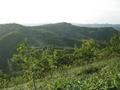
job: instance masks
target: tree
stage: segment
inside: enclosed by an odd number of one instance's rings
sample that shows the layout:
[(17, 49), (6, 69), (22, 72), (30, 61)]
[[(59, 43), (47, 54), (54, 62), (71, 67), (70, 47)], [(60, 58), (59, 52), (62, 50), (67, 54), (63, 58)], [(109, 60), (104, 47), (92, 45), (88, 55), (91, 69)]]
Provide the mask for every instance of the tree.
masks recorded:
[(110, 41), (109, 48), (111, 52), (118, 54), (120, 54), (120, 34), (113, 36)]
[(36, 64), (37, 66), (36, 62), (37, 63), (36, 57), (35, 59), (32, 55), (32, 51), (30, 50), (33, 50), (29, 48), (27, 44), (28, 43), (23, 42), (25, 43), (21, 43), (19, 47), (17, 49), (17, 54), (14, 54), (12, 58), (12, 61), (17, 64), (18, 67), (19, 65), (20, 71), (21, 69), (24, 73), (27, 79), (28, 78), (30, 80), (32, 80), (34, 89), (32, 90), (36, 90), (35, 81), (35, 75), (36, 77), (35, 73), (36, 75), (35, 71), (37, 67)]
[(17, 54), (14, 54), (12, 60), (12, 61), (16, 63), (20, 70), (23, 71), (27, 79), (27, 76), (29, 81), (33, 80), (32, 81), (34, 89), (35, 90), (36, 90), (36, 87), (35, 80), (44, 76), (48, 74), (49, 72), (52, 77), (53, 70), (52, 72), (53, 68), (54, 69), (53, 61), (54, 57), (53, 59), (53, 54), (52, 50), (47, 48), (43, 49), (33, 48), (28, 47), (27, 43), (21, 43), (19, 47), (17, 49)]
[(47, 48), (43, 50), (41, 56), (41, 61), (40, 59), (41, 63), (40, 64), (42, 65), (39, 65), (43, 68), (42, 71), (43, 74), (48, 74), (49, 72), (52, 78), (53, 70), (55, 69), (55, 65), (53, 65), (53, 61), (54, 59), (53, 54), (53, 50), (48, 48)]
[(95, 40), (91, 39), (87, 40), (83, 40), (82, 43), (81, 48), (75, 48), (75, 52), (74, 53), (75, 59), (79, 60), (77, 59), (83, 59), (87, 61), (88, 62), (94, 59), (95, 56), (96, 58), (96, 52), (99, 48), (99, 44), (98, 43), (97, 44)]
[(61, 67), (63, 65), (68, 65), (72, 64), (73, 60), (72, 58), (72, 54), (70, 54), (67, 52), (66, 52), (65, 48), (64, 50), (54, 50), (53, 54), (54, 58), (54, 63), (57, 67)]

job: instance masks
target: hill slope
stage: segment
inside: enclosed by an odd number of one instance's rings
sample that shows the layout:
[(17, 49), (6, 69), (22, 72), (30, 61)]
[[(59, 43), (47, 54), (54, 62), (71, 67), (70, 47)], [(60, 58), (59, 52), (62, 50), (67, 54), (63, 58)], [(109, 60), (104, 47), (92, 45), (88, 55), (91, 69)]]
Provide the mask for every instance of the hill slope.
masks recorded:
[(0, 25), (0, 59), (1, 57), (0, 64), (0, 68), (2, 68), (3, 69), (6, 65), (8, 61), (7, 60), (12, 54), (16, 49), (20, 42), (26, 39), (28, 43), (30, 46), (41, 47), (41, 48), (44, 47), (48, 46), (51, 47), (60, 47), (69, 48), (74, 47), (75, 44), (79, 45), (80, 41), (83, 39), (87, 39), (92, 38), (100, 42), (108, 41), (115, 33), (119, 33), (115, 29), (110, 27), (100, 28), (91, 28), (75, 26), (69, 23), (59, 23), (55, 24), (51, 24), (38, 26), (29, 27), (31, 26), (24, 26), (17, 24), (6, 24)]
[[(40, 78), (42, 79), (36, 81), (36, 90), (120, 90), (120, 73), (120, 58), (111, 58), (113, 59), (109, 59), (96, 62), (82, 66), (77, 67), (67, 68), (65, 70), (61, 71), (62, 70), (53, 71), (54, 73), (52, 77), (50, 79), (50, 77), (48, 74), (44, 80), (44, 78)], [(29, 83), (20, 84), (12, 87), (6, 88), (7, 90), (14, 90), (14, 89), (18, 90), (22, 89), (23, 90), (29, 90), (32, 86), (31, 87), (27, 85), (31, 82), (27, 82)], [(5, 88), (3, 89), (0, 90), (5, 90)]]

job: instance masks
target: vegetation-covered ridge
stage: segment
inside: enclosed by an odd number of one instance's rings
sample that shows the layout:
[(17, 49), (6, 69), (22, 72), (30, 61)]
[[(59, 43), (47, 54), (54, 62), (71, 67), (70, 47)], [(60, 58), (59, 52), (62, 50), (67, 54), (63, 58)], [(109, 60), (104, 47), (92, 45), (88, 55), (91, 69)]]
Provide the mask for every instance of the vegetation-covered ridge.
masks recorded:
[(18, 48), (17, 47), (17, 52), (14, 54), (10, 60), (9, 65), (11, 67), (10, 69), (12, 73), (10, 74), (6, 74), (1, 72), (0, 77), (0, 88), (2, 89), (15, 90), (119, 90), (120, 88), (120, 60), (119, 62), (120, 56), (120, 35), (118, 34), (114, 36), (113, 36), (106, 46), (103, 46), (93, 39), (82, 40), (81, 42), (81, 46), (79, 47), (74, 47), (74, 49), (56, 48), (48, 47), (50, 48), (44, 48), (40, 49), (40, 48), (29, 47), (29, 45), (25, 42), (20, 44)]
[[(90, 38), (95, 40), (100, 43), (104, 44), (110, 40), (110, 39), (113, 35), (118, 33), (118, 31), (111, 27), (99, 28), (95, 28), (81, 27), (73, 25), (69, 23), (59, 23), (55, 24), (50, 24), (38, 26), (24, 26), (17, 24), (4, 24), (0, 25), (0, 69), (2, 69), (4, 71), (8, 72), (9, 67), (8, 62), (9, 64), (9, 59), (16, 50), (16, 49), (23, 40), (26, 40), (28, 44), (31, 47), (36, 47), (41, 48), (48, 47), (65, 48), (74, 48), (75, 44), (76, 46), (80, 46), (80, 44), (81, 40), (86, 39), (90, 39)], [(5, 66), (7, 67), (4, 67)]]

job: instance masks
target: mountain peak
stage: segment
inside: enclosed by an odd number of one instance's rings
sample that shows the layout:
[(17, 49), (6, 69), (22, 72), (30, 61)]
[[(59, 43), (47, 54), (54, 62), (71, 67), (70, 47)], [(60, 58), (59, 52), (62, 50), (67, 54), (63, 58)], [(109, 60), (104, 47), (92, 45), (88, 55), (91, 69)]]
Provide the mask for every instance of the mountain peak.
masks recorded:
[(65, 22), (59, 22), (61, 23), (57, 23), (55, 24), (62, 25), (70, 25), (71, 26), (73, 24)]

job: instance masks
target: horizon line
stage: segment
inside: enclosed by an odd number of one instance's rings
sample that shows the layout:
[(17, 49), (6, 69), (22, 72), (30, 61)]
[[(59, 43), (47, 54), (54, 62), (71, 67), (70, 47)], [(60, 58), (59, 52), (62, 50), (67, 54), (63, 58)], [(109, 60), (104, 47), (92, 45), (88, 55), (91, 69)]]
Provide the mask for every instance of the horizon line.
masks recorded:
[(101, 25), (119, 25), (120, 23), (86, 23), (72, 22), (49, 22), (43, 23), (45, 22), (41, 23), (24, 23), (10, 22), (6, 23), (8, 22), (4, 23), (0, 23), (0, 25), (7, 24), (17, 24), (27, 26), (36, 26), (41, 25), (52, 24), (65, 23), (69, 23), (75, 25), (75, 24), (82, 25), (94, 25), (92, 24)]

